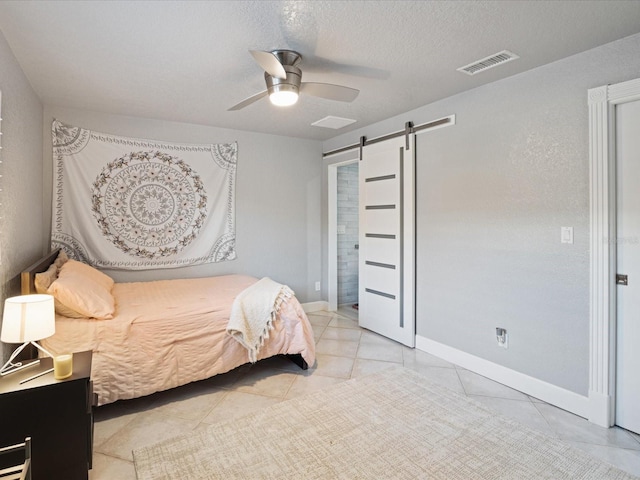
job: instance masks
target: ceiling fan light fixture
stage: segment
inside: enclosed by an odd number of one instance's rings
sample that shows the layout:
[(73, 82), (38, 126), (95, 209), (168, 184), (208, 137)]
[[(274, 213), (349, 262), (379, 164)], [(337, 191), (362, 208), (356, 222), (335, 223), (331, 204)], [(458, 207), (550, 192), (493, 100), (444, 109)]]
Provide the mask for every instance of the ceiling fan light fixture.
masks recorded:
[(272, 82), (267, 82), (270, 101), (274, 105), (283, 107), (290, 106), (296, 103), (298, 99), (299, 91), (298, 86), (292, 83), (281, 83), (276, 79), (270, 79)]
[(298, 98), (298, 93), (294, 91), (281, 90), (279, 91), (275, 91), (269, 95), (270, 100), (273, 105), (278, 106), (284, 107), (293, 105), (297, 102)]

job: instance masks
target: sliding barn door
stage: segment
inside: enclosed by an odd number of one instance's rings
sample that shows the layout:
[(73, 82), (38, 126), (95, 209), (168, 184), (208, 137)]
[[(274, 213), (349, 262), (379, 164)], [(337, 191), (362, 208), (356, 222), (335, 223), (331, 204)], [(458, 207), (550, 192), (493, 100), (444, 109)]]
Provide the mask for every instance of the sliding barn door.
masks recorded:
[(414, 136), (395, 138), (363, 147), (359, 170), (359, 220), (360, 249), (359, 258), (359, 322), (361, 326), (411, 347), (415, 345), (414, 284), (414, 210), (415, 198), (414, 175), (415, 169)]

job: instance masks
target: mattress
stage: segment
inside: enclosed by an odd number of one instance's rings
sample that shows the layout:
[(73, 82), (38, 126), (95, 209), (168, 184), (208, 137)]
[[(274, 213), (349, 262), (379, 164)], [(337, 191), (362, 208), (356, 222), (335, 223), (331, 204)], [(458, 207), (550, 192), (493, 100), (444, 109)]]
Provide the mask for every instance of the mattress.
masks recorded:
[[(249, 361), (247, 350), (225, 332), (233, 301), (237, 295), (259, 279), (243, 275), (226, 276), (146, 282), (116, 283), (112, 291), (116, 304), (116, 314), (113, 319), (103, 320), (84, 318), (76, 319), (56, 315), (56, 334), (40, 343), (53, 354), (93, 350), (92, 379), (99, 406), (121, 399), (134, 398), (165, 390), (227, 372)], [(315, 342), (310, 324), (298, 300), (293, 296), (282, 303), (272, 330), (258, 354), (258, 360), (280, 354), (300, 354), (310, 367), (315, 361)]]

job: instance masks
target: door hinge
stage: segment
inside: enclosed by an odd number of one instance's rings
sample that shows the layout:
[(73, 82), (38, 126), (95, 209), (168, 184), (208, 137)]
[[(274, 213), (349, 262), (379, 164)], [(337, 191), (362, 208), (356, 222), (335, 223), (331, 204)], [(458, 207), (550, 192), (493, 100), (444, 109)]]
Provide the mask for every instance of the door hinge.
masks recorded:
[(616, 274), (616, 284), (619, 285), (628, 285), (628, 276), (624, 274)]

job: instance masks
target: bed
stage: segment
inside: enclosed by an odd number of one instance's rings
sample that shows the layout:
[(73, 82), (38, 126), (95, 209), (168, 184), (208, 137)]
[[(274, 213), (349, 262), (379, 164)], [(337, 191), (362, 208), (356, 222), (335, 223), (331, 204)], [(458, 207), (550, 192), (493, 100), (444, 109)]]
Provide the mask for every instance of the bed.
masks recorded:
[[(234, 299), (259, 282), (257, 278), (244, 275), (229, 275), (214, 277), (144, 282), (116, 283), (101, 272), (74, 260), (64, 260), (65, 255), (56, 249), (23, 272), (21, 278), (23, 294), (42, 293), (43, 283), (47, 293), (53, 294), (56, 302), (56, 333), (40, 343), (53, 354), (91, 350), (93, 354), (91, 377), (99, 405), (142, 396), (176, 387), (224, 373), (250, 361), (248, 350), (226, 331)], [(303, 369), (315, 363), (315, 342), (310, 324), (298, 300), (292, 295), (279, 300), (270, 330), (256, 356), (256, 360), (286, 354)], [(64, 289), (58, 285), (67, 281), (75, 268), (81, 272)], [(78, 295), (88, 297), (83, 304), (74, 304)], [(66, 311), (68, 306), (76, 310)]]

